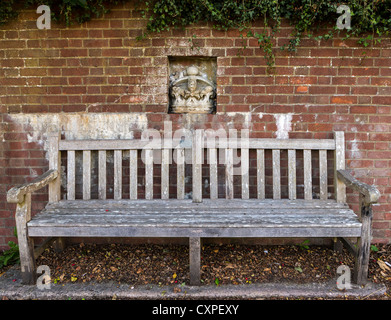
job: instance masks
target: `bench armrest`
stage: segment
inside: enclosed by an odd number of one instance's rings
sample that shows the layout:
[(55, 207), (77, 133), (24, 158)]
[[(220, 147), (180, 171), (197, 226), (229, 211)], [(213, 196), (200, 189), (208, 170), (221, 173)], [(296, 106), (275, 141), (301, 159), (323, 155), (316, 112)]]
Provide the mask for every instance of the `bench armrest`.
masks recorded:
[(32, 181), (28, 183), (10, 189), (7, 194), (7, 202), (12, 203), (20, 203), (24, 201), (24, 196), (29, 193), (31, 193), (42, 188), (52, 181), (57, 178), (58, 174), (58, 170), (49, 170), (43, 174)]
[(346, 186), (355, 190), (361, 193), (364, 197), (366, 204), (370, 204), (378, 202), (379, 199), (381, 195), (377, 188), (375, 187), (359, 181), (351, 175), (349, 170), (339, 170), (337, 171), (338, 179), (339, 179), (344, 182)]

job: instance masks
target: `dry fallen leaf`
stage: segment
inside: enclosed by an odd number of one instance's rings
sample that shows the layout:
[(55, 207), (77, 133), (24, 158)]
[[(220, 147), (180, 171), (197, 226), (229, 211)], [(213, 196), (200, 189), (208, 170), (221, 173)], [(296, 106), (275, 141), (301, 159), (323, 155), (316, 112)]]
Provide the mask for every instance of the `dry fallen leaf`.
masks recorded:
[(386, 263), (381, 260), (378, 260), (377, 262), (380, 267), (383, 271), (391, 271), (390, 267), (388, 267)]

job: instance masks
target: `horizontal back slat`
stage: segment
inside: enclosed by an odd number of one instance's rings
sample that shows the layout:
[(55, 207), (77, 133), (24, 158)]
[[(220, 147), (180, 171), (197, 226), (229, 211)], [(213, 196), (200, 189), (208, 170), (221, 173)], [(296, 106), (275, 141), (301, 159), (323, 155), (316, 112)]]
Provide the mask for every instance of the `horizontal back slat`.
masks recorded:
[[(232, 139), (211, 141), (205, 138), (203, 142), (203, 148), (230, 148), (234, 149), (241, 148), (241, 145), (250, 149), (286, 149), (331, 150), (335, 150), (335, 140), (331, 139), (257, 139), (251, 138), (243, 142), (239, 139)], [(141, 149), (153, 149), (176, 148), (182, 142), (174, 139), (171, 147), (165, 147), (163, 138), (162, 140), (157, 139), (151, 142), (138, 139), (132, 140), (61, 140), (59, 144), (59, 150), (118, 150)], [(182, 147), (187, 148), (192, 148), (192, 142), (189, 141)]]

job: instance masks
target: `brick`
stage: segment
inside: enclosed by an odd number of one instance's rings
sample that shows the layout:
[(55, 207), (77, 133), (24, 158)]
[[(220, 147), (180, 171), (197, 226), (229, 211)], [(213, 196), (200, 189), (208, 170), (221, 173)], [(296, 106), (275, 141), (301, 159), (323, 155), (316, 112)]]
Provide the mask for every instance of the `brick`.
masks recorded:
[(331, 103), (340, 104), (352, 104), (357, 102), (357, 97), (351, 96), (333, 96), (335, 97), (331, 97)]
[(249, 95), (247, 96), (246, 97), (246, 102), (249, 103), (271, 103), (273, 102), (273, 98), (272, 96), (254, 95)]
[(364, 113), (376, 113), (377, 106), (352, 106), (350, 109), (350, 113), (355, 113), (359, 114)]
[(87, 56), (88, 50), (86, 49), (61, 49), (60, 53), (61, 55), (61, 57), (80, 57)]
[(332, 131), (333, 129), (333, 125), (328, 123), (315, 123), (311, 124), (308, 124), (308, 130), (311, 131)]
[(296, 93), (308, 93), (309, 89), (309, 87), (307, 86), (298, 86), (300, 87), (296, 87)]
[(391, 105), (391, 96), (376, 96), (372, 98), (372, 102), (375, 104), (380, 105)]
[(352, 75), (355, 76), (378, 76), (379, 74), (379, 68), (353, 68), (352, 71)]

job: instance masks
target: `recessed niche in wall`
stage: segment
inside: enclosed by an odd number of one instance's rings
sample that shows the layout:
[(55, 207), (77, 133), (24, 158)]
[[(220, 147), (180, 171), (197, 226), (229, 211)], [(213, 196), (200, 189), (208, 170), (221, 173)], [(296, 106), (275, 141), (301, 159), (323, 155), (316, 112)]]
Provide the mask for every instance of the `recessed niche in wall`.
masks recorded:
[(217, 61), (216, 57), (168, 57), (169, 67), (169, 104), (168, 113), (215, 113), (216, 109), (216, 77)]

